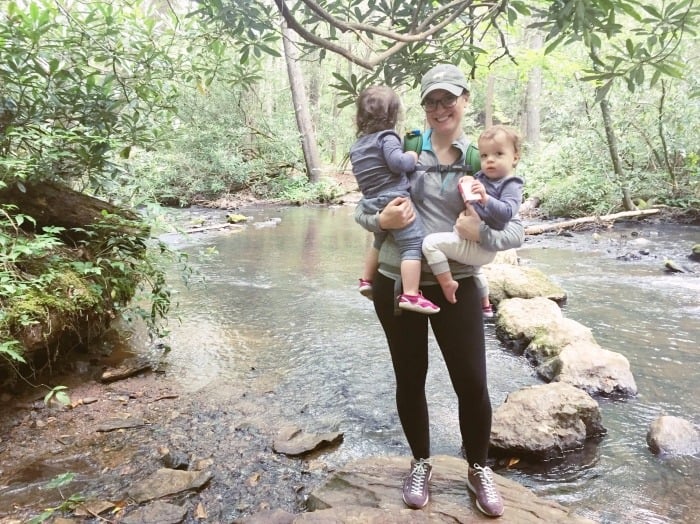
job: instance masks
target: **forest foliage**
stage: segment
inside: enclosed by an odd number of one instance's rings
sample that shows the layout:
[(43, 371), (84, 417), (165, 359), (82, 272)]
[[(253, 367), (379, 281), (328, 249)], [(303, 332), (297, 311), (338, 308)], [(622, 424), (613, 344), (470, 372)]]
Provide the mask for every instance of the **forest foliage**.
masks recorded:
[[(639, 207), (661, 204), (696, 210), (700, 201), (700, 150), (697, 140), (700, 117), (697, 30), (700, 11), (693, 1), (565, 0), (554, 2), (422, 2), (334, 0), (297, 2), (292, 10), (283, 0), (201, 0), (186, 2), (70, 0), (9, 0), (0, 9), (0, 190), (51, 181), (137, 210), (154, 203), (177, 205), (209, 202), (239, 191), (296, 202), (331, 201), (339, 195), (331, 174), (347, 168), (346, 154), (355, 136), (352, 101), (359, 90), (372, 83), (389, 83), (401, 93), (405, 107), (404, 128), (423, 126), (416, 86), (422, 73), (435, 62), (450, 61), (463, 67), (472, 80), (472, 102), (464, 131), (474, 138), (483, 126), (486, 111), (501, 121), (522, 128), (532, 103), (525, 90), (535, 72), (542, 76), (536, 98), (541, 139), (527, 148), (521, 167), (528, 196), (540, 198), (542, 211), (550, 217), (609, 213), (621, 208), (625, 194)], [(31, 217), (0, 203), (0, 355), (14, 362), (22, 359), (15, 332), (42, 320), (47, 303), (26, 312), (12, 305), (28, 289), (80, 305), (60, 287), (60, 274), (88, 281), (79, 313), (107, 299), (109, 314), (127, 311), (128, 295), (141, 286), (150, 293), (152, 306), (141, 313), (149, 319), (167, 315), (170, 299), (159, 264), (150, 254), (162, 251), (146, 230), (121, 236), (104, 251), (88, 239), (103, 239), (110, 218), (88, 229), (82, 244), (66, 243), (66, 232), (48, 227), (34, 231)], [(297, 44), (316, 135), (326, 174), (318, 184), (308, 184), (280, 38), (282, 20), (300, 35)], [(75, 258), (75, 251), (102, 253), (98, 261)], [(617, 164), (611, 156), (610, 132), (616, 137)], [(532, 45), (532, 34), (540, 34), (544, 45)]]

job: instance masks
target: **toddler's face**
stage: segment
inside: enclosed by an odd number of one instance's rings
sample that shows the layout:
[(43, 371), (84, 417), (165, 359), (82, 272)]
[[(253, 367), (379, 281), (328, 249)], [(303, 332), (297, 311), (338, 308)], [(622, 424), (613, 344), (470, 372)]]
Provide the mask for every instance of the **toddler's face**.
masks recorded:
[(479, 140), (478, 146), (481, 162), (481, 168), (488, 178), (495, 179), (500, 179), (511, 174), (519, 159), (519, 156), (515, 149), (513, 144), (504, 133), (498, 133), (492, 138), (483, 138)]

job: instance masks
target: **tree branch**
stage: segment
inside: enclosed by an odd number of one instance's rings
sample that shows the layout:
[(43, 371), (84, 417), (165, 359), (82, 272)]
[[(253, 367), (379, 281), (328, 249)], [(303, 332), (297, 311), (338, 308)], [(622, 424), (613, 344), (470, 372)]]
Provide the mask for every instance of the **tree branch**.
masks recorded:
[[(353, 63), (366, 69), (370, 70), (411, 43), (418, 42), (424, 42), (456, 20), (467, 8), (472, 6), (474, 0), (456, 0), (436, 10), (421, 23), (414, 27), (407, 33), (399, 33), (389, 30), (368, 25), (340, 20), (333, 16), (318, 5), (315, 0), (301, 0), (309, 9), (327, 23), (343, 32), (350, 32), (358, 34), (368, 33), (394, 40), (395, 44), (372, 58), (367, 59), (357, 56), (350, 51), (328, 40), (310, 33), (296, 20), (283, 0), (275, 0), (275, 3), (290, 29), (294, 30), (302, 38), (309, 43), (317, 45), (344, 57)], [(476, 25), (477, 21), (491, 13), (498, 3), (494, 2), (487, 2), (482, 5), (487, 7), (486, 14), (472, 21), (472, 25)], [(435, 22), (446, 16), (443, 21)]]

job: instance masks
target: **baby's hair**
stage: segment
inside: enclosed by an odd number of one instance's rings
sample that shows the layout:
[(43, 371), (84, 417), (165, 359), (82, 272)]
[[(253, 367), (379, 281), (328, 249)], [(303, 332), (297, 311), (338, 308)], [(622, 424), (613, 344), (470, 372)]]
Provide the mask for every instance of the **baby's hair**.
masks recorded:
[(365, 89), (361, 92), (356, 102), (357, 111), (356, 116), (357, 136), (360, 136), (394, 128), (396, 127), (401, 107), (401, 103), (399, 97), (392, 89), (387, 86), (373, 86)]
[(493, 125), (481, 133), (478, 140), (487, 139), (494, 139), (499, 134), (504, 134), (508, 140), (512, 143), (515, 153), (520, 154), (522, 145), (522, 139), (518, 130), (512, 127), (503, 125)]

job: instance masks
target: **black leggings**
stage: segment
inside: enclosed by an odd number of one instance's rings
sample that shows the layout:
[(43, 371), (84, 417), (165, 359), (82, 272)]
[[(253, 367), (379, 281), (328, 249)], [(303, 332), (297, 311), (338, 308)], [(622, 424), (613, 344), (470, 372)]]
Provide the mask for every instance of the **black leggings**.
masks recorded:
[(400, 310), (400, 314), (395, 314), (395, 281), (378, 273), (373, 282), (374, 307), (388, 341), (396, 379), (396, 400), (399, 417), (414, 459), (430, 458), (429, 416), (425, 392), (425, 385), (428, 368), (428, 321), (441, 351), (457, 398), (460, 431), (469, 464), (485, 465), (488, 452), (492, 412), (487, 386), (484, 329), (479, 293), (472, 276), (459, 280), (456, 305), (448, 303), (438, 285), (422, 286), (423, 294), (442, 309), (438, 314), (428, 315)]

